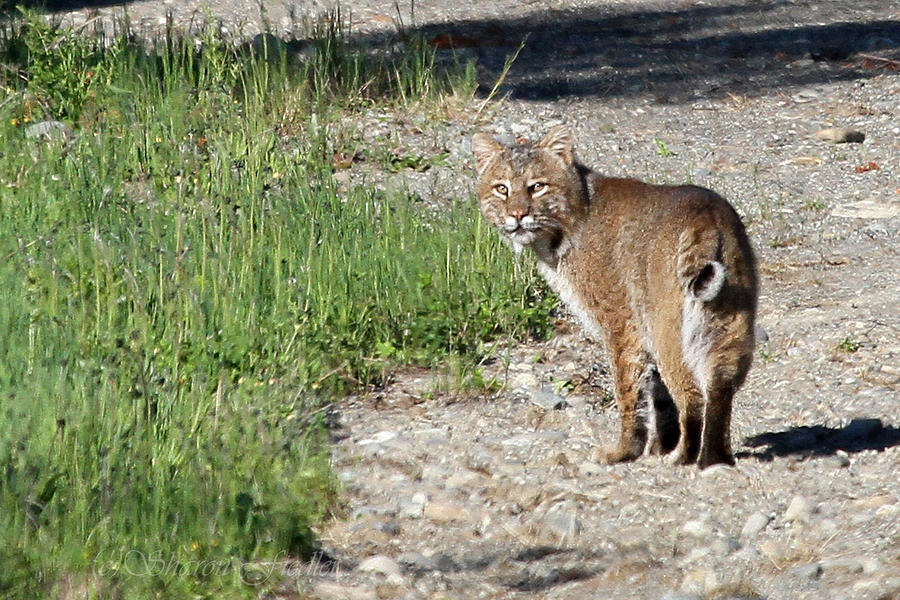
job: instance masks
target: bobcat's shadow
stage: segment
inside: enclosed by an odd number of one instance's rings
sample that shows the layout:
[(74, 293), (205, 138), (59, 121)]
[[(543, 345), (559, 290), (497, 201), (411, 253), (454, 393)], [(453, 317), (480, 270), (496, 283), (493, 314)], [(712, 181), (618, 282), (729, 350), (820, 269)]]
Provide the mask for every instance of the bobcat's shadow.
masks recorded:
[(755, 458), (762, 461), (770, 461), (777, 457), (796, 455), (811, 457), (831, 456), (840, 450), (850, 453), (856, 453), (866, 450), (882, 451), (888, 448), (900, 445), (900, 428), (884, 425), (880, 419), (861, 418), (853, 420), (843, 428), (832, 428), (820, 425), (792, 427), (784, 431), (762, 433), (746, 438), (744, 444), (756, 450), (735, 453), (738, 458)]

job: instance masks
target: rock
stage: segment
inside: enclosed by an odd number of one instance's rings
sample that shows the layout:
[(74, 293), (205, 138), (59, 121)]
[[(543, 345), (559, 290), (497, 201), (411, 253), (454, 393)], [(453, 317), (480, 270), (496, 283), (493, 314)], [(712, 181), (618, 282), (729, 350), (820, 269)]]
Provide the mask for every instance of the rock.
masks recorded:
[(369, 438), (360, 439), (357, 443), (358, 445), (362, 446), (374, 444), (382, 444), (396, 438), (398, 434), (396, 432), (388, 431), (382, 431), (373, 435)]
[(449, 554), (443, 553), (438, 553), (430, 557), (434, 565), (434, 570), (441, 572), (448, 572), (455, 571), (457, 567), (455, 561)]
[(686, 522), (682, 528), (682, 531), (686, 534), (696, 538), (706, 538), (712, 535), (714, 531), (712, 523), (706, 519), (694, 519)]
[(35, 123), (25, 128), (24, 132), (27, 139), (36, 139), (40, 138), (47, 139), (59, 139), (71, 137), (74, 134), (72, 129), (67, 125), (59, 121), (53, 120), (48, 120)]
[(431, 571), (436, 570), (436, 562), (430, 557), (425, 556), (422, 552), (405, 552), (397, 556), (397, 561), (405, 568), (410, 571)]
[(788, 572), (793, 578), (802, 580), (815, 579), (819, 577), (822, 572), (822, 566), (818, 563), (807, 563), (793, 566)]
[(491, 453), (483, 449), (480, 448), (467, 451), (465, 456), (464, 463), (467, 468), (471, 470), (489, 475), (493, 474), (494, 457)]
[(808, 522), (811, 516), (815, 510), (815, 506), (806, 498), (802, 496), (795, 496), (791, 501), (784, 514), (784, 520), (791, 522)]
[(512, 388), (535, 389), (538, 385), (538, 379), (533, 374), (526, 372), (521, 373), (517, 373), (512, 379), (510, 383)]
[(422, 517), (424, 512), (424, 503), (420, 503), (406, 500), (408, 501), (401, 501), (398, 513), (399, 518), (417, 519)]
[(465, 520), (468, 516), (464, 507), (456, 503), (445, 501), (428, 502), (424, 507), (423, 513), (424, 517), (428, 518), (435, 522), (442, 523)]
[(862, 132), (840, 127), (824, 128), (816, 133), (815, 137), (820, 140), (836, 143), (862, 143), (866, 135)]
[(398, 536), (401, 532), (401, 528), (398, 522), (393, 520), (388, 521), (379, 521), (374, 524), (374, 528), (379, 531), (383, 532), (391, 536)]
[(356, 570), (362, 572), (380, 574), (387, 577), (394, 576), (400, 576), (402, 571), (399, 562), (385, 555), (374, 555), (362, 561), (358, 566)]
[(670, 591), (660, 596), (659, 600), (703, 600), (700, 596), (693, 594), (686, 594), (673, 591)]
[(480, 473), (466, 469), (455, 472), (445, 479), (445, 487), (449, 489), (468, 488), (476, 487), (483, 483), (485, 476)]
[(595, 462), (589, 461), (585, 461), (580, 463), (578, 467), (580, 474), (587, 476), (595, 476), (600, 475), (606, 472), (607, 468)]
[(741, 530), (740, 537), (743, 539), (751, 539), (755, 537), (764, 530), (770, 521), (770, 517), (758, 511), (755, 511), (749, 516)]
[(831, 215), (839, 217), (871, 219), (875, 219), (892, 218), (900, 214), (900, 203), (886, 203), (869, 200), (862, 200), (843, 205), (832, 210)]
[(712, 554), (716, 556), (725, 557), (739, 550), (741, 547), (740, 543), (732, 537), (727, 535), (725, 536), (718, 536), (711, 542), (709, 547)]
[(861, 573), (863, 570), (863, 564), (859, 559), (851, 557), (834, 557), (823, 559), (820, 563), (821, 567), (824, 572), (843, 571), (851, 573)]
[(561, 410), (567, 408), (568, 404), (565, 399), (547, 388), (542, 388), (534, 391), (531, 394), (531, 401), (547, 410)]
[(575, 502), (571, 500), (567, 500), (553, 505), (546, 513), (541, 521), (541, 525), (556, 537), (560, 541), (564, 539), (571, 539), (581, 533), (583, 526), (581, 521), (578, 516), (577, 506)]
[(837, 469), (845, 468), (850, 466), (851, 461), (847, 453), (843, 450), (839, 450), (832, 456), (828, 457), (823, 461), (825, 465)]
[(860, 560), (863, 573), (869, 575), (873, 575), (882, 571), (884, 565), (878, 558), (872, 557), (865, 557)]
[(362, 586), (352, 586), (329, 582), (319, 582), (314, 585), (311, 591), (311, 598), (318, 600), (379, 600), (373, 588)]

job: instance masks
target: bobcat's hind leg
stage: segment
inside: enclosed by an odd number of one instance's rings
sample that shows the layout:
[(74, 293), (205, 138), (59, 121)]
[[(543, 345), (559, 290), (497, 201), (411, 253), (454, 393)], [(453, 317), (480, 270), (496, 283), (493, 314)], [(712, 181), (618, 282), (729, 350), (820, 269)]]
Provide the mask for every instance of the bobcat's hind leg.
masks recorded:
[(703, 416), (703, 425), (697, 461), (699, 468), (703, 469), (714, 464), (722, 463), (731, 465), (735, 464), (730, 442), (730, 427), (732, 404), (734, 391), (730, 386), (707, 391)]
[(656, 364), (648, 363), (641, 380), (641, 389), (639, 399), (640, 410), (645, 414), (647, 437), (643, 452), (644, 456), (653, 455), (658, 456), (669, 452), (676, 446), (679, 437), (678, 412), (673, 399), (665, 385), (661, 380)]
[(637, 333), (624, 327), (610, 336), (608, 342), (608, 349), (611, 357), (615, 383), (615, 395), (621, 423), (620, 436), (616, 445), (600, 448), (597, 459), (607, 464), (632, 460), (640, 456), (646, 444), (647, 436), (647, 427), (640, 413), (639, 400), (642, 387), (642, 375), (646, 368), (646, 355), (641, 347)]
[[(664, 359), (660, 362), (660, 376), (677, 408), (677, 442), (666, 458), (670, 464), (681, 465), (696, 462), (700, 447), (703, 423), (704, 398), (691, 373), (681, 358), (680, 349), (674, 346), (678, 341), (669, 342), (672, 352), (663, 352)], [(670, 434), (675, 438), (675, 431)]]

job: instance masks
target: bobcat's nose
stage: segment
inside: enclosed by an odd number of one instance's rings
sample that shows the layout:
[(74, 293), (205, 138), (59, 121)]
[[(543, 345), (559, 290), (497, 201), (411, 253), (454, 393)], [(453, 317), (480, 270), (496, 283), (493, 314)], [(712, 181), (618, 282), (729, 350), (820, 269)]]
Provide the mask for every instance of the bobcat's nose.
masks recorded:
[(524, 217), (528, 215), (528, 210), (523, 208), (514, 209), (509, 212), (509, 216), (513, 217), (517, 222), (522, 220)]

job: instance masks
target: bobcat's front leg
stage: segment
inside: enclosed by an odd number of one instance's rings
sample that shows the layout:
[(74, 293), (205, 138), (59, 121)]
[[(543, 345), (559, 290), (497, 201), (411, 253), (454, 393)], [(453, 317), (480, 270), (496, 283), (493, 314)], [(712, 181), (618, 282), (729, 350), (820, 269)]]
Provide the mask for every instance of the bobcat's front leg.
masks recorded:
[(598, 459), (607, 464), (632, 460), (642, 455), (647, 439), (647, 431), (643, 415), (639, 414), (639, 396), (642, 386), (641, 377), (645, 368), (644, 362), (645, 354), (638, 342), (638, 337), (634, 333), (618, 331), (616, 335), (611, 335), (607, 345), (611, 357), (614, 374), (615, 394), (621, 424), (619, 441), (616, 445), (600, 448)]

